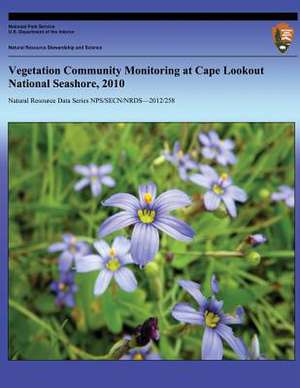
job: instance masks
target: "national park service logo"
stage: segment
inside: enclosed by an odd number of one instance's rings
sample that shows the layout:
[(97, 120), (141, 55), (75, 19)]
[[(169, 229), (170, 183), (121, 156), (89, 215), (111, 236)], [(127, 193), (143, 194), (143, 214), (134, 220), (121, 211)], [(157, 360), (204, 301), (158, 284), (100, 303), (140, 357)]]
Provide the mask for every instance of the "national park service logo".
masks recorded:
[(281, 53), (286, 53), (293, 40), (294, 36), (294, 29), (287, 24), (285, 23), (280, 23), (278, 24), (272, 28), (272, 34), (273, 40), (275, 45)]

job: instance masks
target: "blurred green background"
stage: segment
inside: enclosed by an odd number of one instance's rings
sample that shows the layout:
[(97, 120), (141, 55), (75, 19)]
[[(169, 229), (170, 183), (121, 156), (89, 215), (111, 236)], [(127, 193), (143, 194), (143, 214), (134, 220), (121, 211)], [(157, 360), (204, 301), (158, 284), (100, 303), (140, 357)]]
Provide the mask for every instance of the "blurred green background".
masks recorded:
[[(205, 295), (209, 296), (211, 274), (215, 273), (220, 283), (221, 292), (219, 298), (224, 299), (224, 310), (232, 314), (237, 305), (244, 305), (247, 322), (234, 330), (248, 345), (254, 333), (258, 334), (262, 352), (269, 359), (294, 359), (294, 222), (293, 209), (288, 209), (284, 203), (271, 203), (269, 196), (281, 184), (294, 185), (294, 126), (288, 123), (40, 123), (12, 123), (9, 128), (9, 205), (10, 283), (9, 350), (11, 359), (89, 359), (108, 352), (116, 341), (150, 316), (159, 316), (161, 339), (155, 350), (164, 359), (199, 359), (203, 328), (195, 328), (180, 336), (172, 334), (177, 323), (171, 316), (170, 311), (177, 302), (190, 299), (177, 285), (178, 278), (190, 279), (201, 283)], [(136, 194), (139, 185), (150, 180), (157, 184), (159, 193), (172, 188), (178, 188), (191, 195), (196, 205), (204, 191), (193, 183), (181, 181), (176, 168), (160, 157), (164, 149), (172, 149), (175, 141), (179, 140), (184, 151), (189, 152), (196, 161), (213, 165), (210, 161), (204, 160), (199, 152), (198, 133), (216, 129), (221, 137), (235, 139), (238, 163), (228, 169), (235, 183), (248, 192), (249, 200), (238, 208), (238, 217), (232, 220), (201, 210), (177, 212), (179, 217), (186, 220), (197, 232), (191, 245), (176, 241), (165, 235), (161, 238), (161, 246), (153, 267), (143, 271), (136, 267), (132, 267), (138, 279), (138, 289), (132, 294), (110, 288), (102, 297), (93, 297), (93, 284), (98, 273), (76, 274), (76, 282), (79, 288), (74, 309), (60, 308), (54, 303), (55, 297), (49, 290), (50, 282), (58, 278), (57, 258), (47, 252), (48, 245), (61, 240), (61, 234), (68, 231), (91, 242), (97, 237), (97, 230), (101, 222), (117, 210), (101, 207), (101, 201), (114, 193), (125, 192)], [(99, 164), (110, 163), (114, 166), (111, 176), (118, 182), (113, 189), (104, 186), (100, 197), (92, 199), (89, 187), (76, 194), (72, 187), (81, 177), (72, 171), (75, 164), (88, 164), (92, 162)], [(215, 250), (233, 250), (251, 233), (265, 233), (268, 243), (256, 249), (263, 259), (256, 265), (243, 258), (218, 258), (203, 256), (199, 252)], [(118, 233), (130, 237), (130, 228), (108, 237), (109, 243)], [(225, 358), (236, 358), (230, 349), (225, 346)]]

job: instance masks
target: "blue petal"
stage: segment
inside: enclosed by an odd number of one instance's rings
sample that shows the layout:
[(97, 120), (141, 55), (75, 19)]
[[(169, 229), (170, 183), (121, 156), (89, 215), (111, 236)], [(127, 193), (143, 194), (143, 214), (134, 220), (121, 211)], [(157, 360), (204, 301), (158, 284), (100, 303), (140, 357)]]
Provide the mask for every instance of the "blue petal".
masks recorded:
[(234, 149), (235, 145), (235, 142), (230, 139), (227, 139), (223, 140), (222, 144), (222, 148), (226, 150), (230, 150)]
[(172, 237), (177, 240), (182, 241), (188, 242), (191, 241), (195, 234), (193, 230), (189, 225), (182, 221), (172, 216), (168, 216), (162, 215), (164, 216), (158, 216), (154, 223), (152, 224), (162, 231), (166, 233)]
[(103, 240), (98, 240), (100, 241), (97, 241), (93, 244), (95, 248), (102, 258), (108, 258), (110, 253), (110, 247), (107, 243), (107, 242)]
[(232, 329), (226, 325), (222, 323), (219, 323), (215, 330), (216, 330), (219, 335), (224, 339), (233, 350), (241, 359), (245, 359), (247, 357), (247, 353), (244, 345), (240, 338), (234, 336)]
[(201, 151), (202, 154), (204, 158), (208, 159), (212, 159), (216, 157), (216, 150), (214, 148), (204, 147)]
[(233, 152), (229, 151), (226, 151), (226, 155), (228, 163), (232, 164), (236, 164), (237, 162), (237, 160)]
[(122, 236), (117, 236), (114, 240), (112, 246), (115, 250), (116, 251), (116, 255), (120, 258), (124, 256), (129, 252), (131, 243), (129, 242), (131, 241)]
[(75, 305), (75, 301), (73, 293), (69, 293), (64, 296), (64, 304), (68, 307), (73, 308)]
[(212, 329), (208, 327), (206, 327), (204, 331), (204, 334), (202, 340), (202, 359), (205, 360), (222, 360), (223, 356), (223, 345), (220, 337), (217, 333), (215, 329)]
[(204, 203), (205, 207), (207, 210), (212, 211), (216, 210), (219, 206), (221, 201), (220, 197), (213, 192), (212, 191), (208, 191), (204, 196)]
[(134, 212), (139, 208), (139, 202), (137, 198), (130, 194), (124, 193), (119, 193), (113, 195), (102, 203), (104, 207), (105, 206), (109, 206), (121, 208), (121, 209)]
[(72, 265), (74, 256), (73, 255), (72, 253), (66, 250), (59, 256), (59, 269), (64, 272), (70, 269)]
[(203, 295), (200, 290), (200, 285), (197, 283), (192, 281), (186, 280), (179, 280), (178, 283), (182, 288), (186, 291), (196, 300), (199, 305), (200, 306), (201, 306), (205, 304), (207, 300), (206, 299)]
[(94, 294), (97, 295), (103, 294), (106, 290), (109, 285), (110, 282), (113, 275), (114, 274), (110, 271), (106, 269), (103, 269), (98, 276), (94, 287)]
[(145, 360), (161, 360), (161, 358), (159, 354), (152, 352), (149, 353), (145, 355)]
[(294, 206), (295, 201), (294, 196), (294, 194), (290, 195), (285, 201), (287, 206), (291, 208), (295, 207)]
[(110, 217), (103, 222), (100, 226), (99, 231), (99, 235), (100, 237), (104, 237), (116, 231), (126, 227), (135, 223), (136, 222), (136, 218), (130, 212), (126, 211), (122, 211)]
[(90, 171), (89, 167), (81, 165), (75, 165), (74, 167), (74, 171), (85, 176), (89, 176), (90, 175)]
[(123, 267), (114, 273), (114, 278), (120, 288), (127, 292), (132, 292), (136, 289), (137, 285), (137, 281), (132, 271), (127, 268)]
[(244, 202), (247, 200), (247, 196), (246, 192), (242, 189), (236, 186), (232, 185), (233, 186), (229, 186), (226, 190), (226, 194), (230, 195), (235, 201)]
[(189, 196), (182, 191), (175, 189), (171, 190), (169, 190), (159, 195), (155, 201), (154, 206), (154, 207), (160, 214), (163, 213), (167, 213), (176, 209), (191, 205), (191, 200)]
[(210, 131), (208, 134), (208, 135), (210, 139), (212, 144), (215, 145), (219, 146), (221, 142), (219, 136), (216, 131)]
[(63, 242), (58, 242), (60, 243), (55, 243), (49, 246), (48, 251), (50, 253), (52, 253), (60, 251), (65, 251), (63, 250), (67, 249), (67, 244)]
[(115, 180), (111, 177), (109, 176), (105, 176), (101, 178), (101, 183), (102, 183), (107, 186), (110, 187), (114, 187), (116, 184)]
[(274, 193), (272, 193), (271, 198), (274, 201), (278, 201), (283, 200), (287, 197), (286, 196), (284, 193), (276, 192)]
[(144, 266), (148, 262), (152, 260), (158, 251), (159, 247), (159, 235), (157, 229), (151, 225), (147, 224), (138, 223), (134, 227), (131, 240), (131, 255), (134, 262), (140, 266)]
[(195, 325), (202, 325), (203, 323), (203, 314), (202, 314), (198, 311), (196, 311), (193, 307), (186, 303), (180, 303), (174, 306), (171, 315), (177, 320), (181, 322), (187, 323)]
[(286, 194), (287, 195), (291, 195), (289, 194), (294, 193), (294, 190), (290, 187), (286, 185), (281, 185), (277, 188), (279, 188), (279, 192), (280, 190), (281, 192)]
[(218, 163), (223, 166), (226, 166), (228, 162), (226, 155), (222, 152), (220, 154), (219, 152), (216, 156), (216, 159), (217, 163)]
[(79, 191), (81, 190), (90, 183), (90, 180), (88, 178), (84, 178), (79, 181), (75, 183), (74, 188), (75, 191)]
[(89, 256), (81, 257), (82, 258), (76, 260), (76, 268), (77, 272), (83, 272), (83, 273), (92, 271), (96, 270), (100, 270), (103, 266), (102, 260), (101, 260), (100, 256), (96, 255), (87, 255)]
[(226, 325), (242, 324), (243, 322), (243, 321), (240, 316), (236, 315), (237, 316), (232, 316), (228, 314), (224, 314), (222, 317), (222, 323), (224, 323)]
[(174, 144), (173, 149), (173, 154), (176, 155), (181, 149), (180, 144), (177, 140)]
[(198, 136), (200, 142), (205, 146), (210, 146), (211, 144), (209, 137), (205, 134), (204, 133), (200, 133)]
[(127, 254), (122, 256), (123, 257), (118, 257), (118, 258), (122, 265), (133, 264), (134, 262), (130, 253)]
[(231, 196), (226, 193), (222, 198), (222, 199), (224, 203), (226, 208), (227, 208), (228, 212), (232, 217), (236, 217), (237, 216), (237, 212), (235, 203)]
[(91, 183), (91, 187), (92, 195), (95, 197), (99, 196), (101, 192), (101, 183), (99, 179), (97, 178), (96, 180), (92, 180)]
[(211, 187), (211, 179), (204, 175), (200, 174), (194, 174), (190, 175), (190, 181), (191, 181), (196, 184), (202, 187), (204, 187), (210, 189)]
[(223, 307), (224, 303), (222, 300), (220, 301), (217, 300), (214, 295), (213, 295), (209, 301), (209, 309), (213, 312), (217, 314), (220, 314)]
[(214, 273), (211, 278), (211, 288), (213, 293), (218, 293), (219, 291), (219, 285), (215, 275)]
[(142, 185), (139, 186), (139, 195), (140, 203), (142, 207), (150, 204), (145, 203), (144, 196), (146, 193), (150, 193), (152, 197), (152, 204), (155, 199), (156, 195), (156, 190), (157, 192), (156, 186), (154, 183), (150, 182), (150, 183)]
[(105, 164), (103, 165), (98, 168), (98, 172), (100, 176), (102, 175), (106, 175), (111, 173), (112, 171), (112, 165), (110, 164)]
[(202, 163), (199, 167), (199, 168), (203, 175), (204, 175), (212, 182), (217, 182), (219, 178), (219, 177), (216, 171), (211, 167), (207, 165), (203, 164)]
[(188, 179), (187, 171), (185, 166), (179, 166), (178, 169), (179, 175), (182, 180), (185, 181)]

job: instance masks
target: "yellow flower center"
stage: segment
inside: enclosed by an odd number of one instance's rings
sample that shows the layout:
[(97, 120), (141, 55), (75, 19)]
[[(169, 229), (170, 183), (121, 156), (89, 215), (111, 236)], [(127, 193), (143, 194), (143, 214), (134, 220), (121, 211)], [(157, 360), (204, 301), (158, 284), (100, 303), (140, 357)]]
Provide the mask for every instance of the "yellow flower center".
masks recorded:
[(222, 181), (226, 181), (229, 177), (227, 173), (222, 173), (220, 177)]
[(212, 188), (214, 193), (217, 193), (215, 194), (220, 195), (224, 194), (224, 191), (222, 187), (216, 184), (212, 186), (214, 187)]
[(113, 258), (109, 260), (106, 265), (106, 268), (113, 272), (117, 271), (120, 267), (120, 263), (118, 259), (117, 258)]
[(154, 221), (156, 212), (153, 210), (143, 209), (142, 211), (141, 208), (138, 212), (138, 216), (141, 222), (142, 222), (146, 224), (152, 223)]
[(184, 155), (183, 151), (181, 150), (180, 149), (177, 153), (177, 155), (178, 159), (182, 159)]
[(64, 283), (59, 283), (58, 285), (58, 289), (61, 291), (65, 290), (66, 286)]
[(220, 321), (220, 317), (212, 312), (206, 311), (205, 314), (205, 322), (206, 326), (211, 327), (209, 328), (214, 328), (216, 327), (218, 322)]
[(116, 256), (116, 251), (113, 247), (111, 248), (110, 248), (109, 252), (109, 256), (113, 257), (112, 258)]
[(144, 194), (144, 200), (147, 204), (151, 204), (151, 203), (153, 199), (151, 193), (148, 192)]
[(140, 353), (136, 353), (135, 355), (134, 353), (133, 360), (137, 361), (141, 361), (145, 359), (144, 358), (142, 354)]

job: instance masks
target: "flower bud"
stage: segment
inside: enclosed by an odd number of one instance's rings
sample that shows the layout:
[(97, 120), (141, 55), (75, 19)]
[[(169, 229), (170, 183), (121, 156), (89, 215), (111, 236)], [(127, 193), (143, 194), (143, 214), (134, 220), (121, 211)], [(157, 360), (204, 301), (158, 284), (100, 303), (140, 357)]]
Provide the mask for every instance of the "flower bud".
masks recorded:
[(165, 158), (164, 155), (162, 155), (160, 156), (155, 159), (154, 158), (153, 164), (154, 166), (158, 166), (165, 162)]
[(261, 261), (261, 257), (259, 253), (254, 251), (253, 251), (249, 253), (246, 257), (247, 262), (252, 265), (254, 266), (259, 265), (260, 261)]
[(266, 189), (261, 189), (259, 192), (259, 197), (262, 199), (268, 199), (270, 196), (270, 191)]
[(160, 337), (158, 325), (158, 320), (156, 317), (152, 317), (148, 319), (144, 322), (144, 323), (136, 328), (136, 342), (138, 346), (144, 346), (148, 344), (151, 340), (158, 341)]
[(253, 235), (249, 235), (246, 239), (245, 241), (250, 245), (253, 247), (255, 247), (265, 243), (266, 241), (267, 243), (267, 238), (262, 234), (255, 234)]
[(159, 267), (156, 263), (152, 261), (153, 262), (149, 262), (145, 267), (145, 271), (147, 275), (152, 276), (158, 276), (159, 274)]

